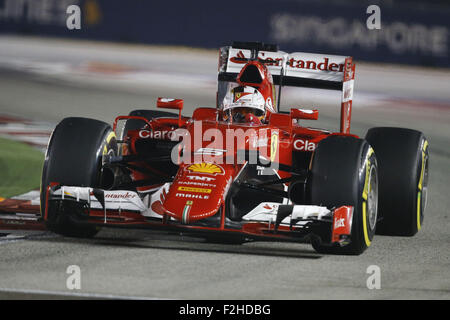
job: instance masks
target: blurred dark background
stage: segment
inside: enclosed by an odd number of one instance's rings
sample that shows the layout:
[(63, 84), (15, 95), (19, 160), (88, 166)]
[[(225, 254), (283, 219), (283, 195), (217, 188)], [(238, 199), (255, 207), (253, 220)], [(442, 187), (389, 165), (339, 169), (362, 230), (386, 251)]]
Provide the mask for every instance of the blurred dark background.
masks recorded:
[[(440, 67), (450, 67), (449, 51), (450, 19), (450, 1), (438, 0), (421, 1), (415, 0), (366, 1), (348, 0), (302, 0), (214, 1), (208, 0), (186, 1), (102, 0), (0, 0), (0, 34), (47, 36), (120, 42), (216, 48), (233, 40), (250, 41), (260, 41), (279, 44), (281, 50), (289, 52), (299, 51), (351, 55), (358, 60)], [(69, 30), (65, 24), (69, 16), (66, 12), (68, 6), (74, 4), (81, 8), (81, 30)], [(381, 12), (381, 30), (369, 30), (365, 24), (370, 15), (366, 11), (369, 5), (379, 5)]]

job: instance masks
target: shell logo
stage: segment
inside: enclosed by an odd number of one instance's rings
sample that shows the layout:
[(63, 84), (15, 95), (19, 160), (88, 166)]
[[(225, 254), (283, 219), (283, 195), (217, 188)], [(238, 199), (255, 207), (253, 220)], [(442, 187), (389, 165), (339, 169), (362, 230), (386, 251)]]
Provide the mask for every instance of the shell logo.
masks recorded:
[(215, 175), (220, 174), (224, 174), (224, 169), (221, 167), (215, 164), (209, 163), (196, 163), (187, 167), (187, 170), (191, 172), (200, 173), (212, 174)]

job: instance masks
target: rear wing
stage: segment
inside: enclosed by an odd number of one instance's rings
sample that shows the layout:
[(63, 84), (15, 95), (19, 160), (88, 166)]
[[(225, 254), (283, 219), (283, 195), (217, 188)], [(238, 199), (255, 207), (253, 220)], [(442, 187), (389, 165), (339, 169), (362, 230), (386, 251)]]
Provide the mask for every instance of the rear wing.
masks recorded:
[(235, 82), (237, 76), (247, 61), (256, 59), (265, 64), (272, 75), (274, 84), (279, 85), (278, 104), (280, 104), (281, 86), (290, 86), (337, 90), (342, 91), (341, 100), (341, 116), (340, 131), (343, 133), (349, 133), (350, 129), (351, 113), (355, 67), (351, 56), (342, 56), (299, 52), (289, 53), (279, 51), (277, 46), (260, 43), (246, 42), (235, 43), (231, 46), (225, 46), (220, 48), (218, 77), (219, 83), (224, 82)]

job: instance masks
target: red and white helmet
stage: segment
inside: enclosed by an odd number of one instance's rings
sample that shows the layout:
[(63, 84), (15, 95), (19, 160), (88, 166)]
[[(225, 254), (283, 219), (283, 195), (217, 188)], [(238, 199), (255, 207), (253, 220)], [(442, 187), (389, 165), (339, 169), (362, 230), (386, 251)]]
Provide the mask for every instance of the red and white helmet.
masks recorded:
[(266, 113), (266, 102), (263, 95), (255, 88), (250, 86), (238, 86), (229, 91), (226, 95), (223, 102), (223, 111), (230, 117), (235, 121), (242, 120), (246, 114), (251, 113), (257, 117), (261, 120), (265, 117)]

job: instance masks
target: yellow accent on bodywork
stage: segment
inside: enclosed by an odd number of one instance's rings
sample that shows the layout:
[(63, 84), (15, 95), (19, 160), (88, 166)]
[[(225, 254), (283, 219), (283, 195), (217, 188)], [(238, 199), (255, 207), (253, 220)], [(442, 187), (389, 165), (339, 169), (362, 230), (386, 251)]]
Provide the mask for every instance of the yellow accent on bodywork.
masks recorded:
[(277, 132), (273, 132), (271, 136), (271, 148), (270, 159), (273, 163), (276, 158), (277, 153), (279, 146), (279, 133)]

